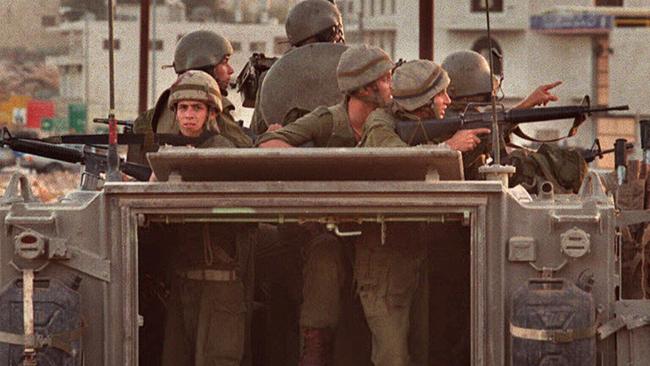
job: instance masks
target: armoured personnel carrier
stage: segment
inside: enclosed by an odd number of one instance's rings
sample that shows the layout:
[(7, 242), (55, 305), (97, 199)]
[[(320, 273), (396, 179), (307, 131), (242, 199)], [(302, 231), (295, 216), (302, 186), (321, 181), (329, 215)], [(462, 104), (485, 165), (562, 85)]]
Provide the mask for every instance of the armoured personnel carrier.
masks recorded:
[[(358, 235), (358, 224), (386, 227), (396, 222), (427, 226), (429, 261), (429, 358), (432, 365), (647, 365), (650, 361), (650, 299), (626, 299), (622, 290), (626, 280), (622, 275), (622, 227), (650, 220), (648, 210), (617, 211), (599, 176), (590, 172), (578, 194), (556, 195), (550, 182), (535, 197), (518, 188), (507, 188), (502, 179), (463, 182), (461, 157), (458, 152), (429, 148), (380, 149), (291, 149), (271, 150), (170, 148), (149, 155), (151, 166), (160, 182), (107, 182), (100, 191), (75, 191), (54, 204), (36, 203), (25, 178), (15, 175), (0, 204), (1, 245), (0, 250), (0, 365), (155, 365), (159, 362), (166, 295), (165, 250), (175, 244), (168, 234), (189, 223), (247, 224), (278, 228), (296, 224), (316, 223), (341, 236)], [(283, 330), (275, 328), (273, 306), (250, 293), (253, 335), (247, 363), (259, 365), (292, 364), (297, 347), (290, 322)], [(357, 341), (341, 346), (340, 364), (369, 364), (367, 330), (361, 325), (349, 331)], [(360, 311), (352, 304), (346, 314)]]

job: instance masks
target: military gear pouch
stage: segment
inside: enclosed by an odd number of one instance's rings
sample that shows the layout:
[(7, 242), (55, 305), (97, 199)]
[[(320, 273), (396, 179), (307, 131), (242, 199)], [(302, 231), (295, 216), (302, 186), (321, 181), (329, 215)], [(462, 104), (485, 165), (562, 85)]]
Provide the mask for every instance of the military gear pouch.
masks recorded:
[(552, 182), (556, 193), (577, 193), (587, 172), (587, 165), (584, 159), (577, 151), (548, 144), (543, 144), (536, 152), (532, 152), (522, 149), (514, 151), (509, 156), (512, 164), (516, 167), (517, 171), (510, 181), (511, 187), (521, 184), (527, 190), (532, 193), (537, 193), (537, 188), (542, 182), (547, 181)]

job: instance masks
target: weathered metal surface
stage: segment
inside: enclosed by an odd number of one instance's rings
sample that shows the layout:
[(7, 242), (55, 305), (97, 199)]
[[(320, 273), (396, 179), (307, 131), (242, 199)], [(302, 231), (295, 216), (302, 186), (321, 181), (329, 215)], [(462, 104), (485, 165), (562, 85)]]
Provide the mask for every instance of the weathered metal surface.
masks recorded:
[(625, 300), (616, 303), (616, 316), (622, 319), (625, 326), (624, 330), (617, 332), (617, 365), (628, 365), (632, 366), (643, 365), (647, 365), (650, 358), (650, 349), (648, 346), (650, 343), (650, 300)]
[[(49, 205), (17, 202), (0, 206), (0, 286), (22, 275), (7, 263), (16, 256), (12, 238), (28, 230), (36, 231), (50, 240), (63, 237), (65, 246), (78, 248), (110, 264), (110, 283), (63, 263), (65, 259), (52, 260), (36, 277), (66, 278), (74, 274), (83, 278), (80, 290), (82, 313), (87, 329), (83, 336), (85, 363), (96, 365), (136, 365), (140, 354), (139, 325), (152, 320), (140, 311), (139, 267), (143, 256), (156, 253), (139, 253), (139, 247), (157, 248), (156, 243), (144, 243), (142, 234), (153, 222), (180, 226), (185, 222), (265, 222), (277, 224), (292, 222), (316, 222), (332, 226), (344, 222), (410, 221), (435, 223), (442, 238), (446, 229), (467, 222), (468, 238), (461, 245), (467, 250), (466, 278), (456, 280), (468, 289), (468, 324), (453, 324), (452, 329), (467, 329), (468, 344), (465, 353), (472, 365), (508, 365), (510, 357), (508, 318), (512, 293), (529, 279), (550, 274), (549, 268), (557, 268), (553, 275), (577, 282), (585, 277), (590, 278), (594, 303), (603, 322), (615, 318), (614, 307), (621, 293), (620, 245), (616, 229), (618, 220), (613, 201), (596, 184), (577, 195), (558, 195), (542, 199), (506, 189), (498, 182), (424, 181), (428, 170), (437, 168), (442, 180), (461, 170), (457, 154), (426, 149), (362, 150), (317, 149), (257, 150), (190, 150), (162, 152), (151, 156), (155, 172), (163, 177), (176, 169), (181, 177), (202, 181), (143, 183), (107, 183), (102, 192), (75, 192), (60, 203)], [(596, 343), (603, 365), (621, 365), (621, 350), (613, 336)], [(583, 239), (577, 256), (572, 239), (562, 245), (562, 235), (576, 232), (587, 233), (589, 246)], [(430, 239), (434, 248), (443, 248), (450, 244), (436, 236)], [(642, 352), (637, 355), (647, 362), (647, 356)], [(646, 327), (640, 327), (629, 333), (643, 331)], [(440, 343), (437, 333), (431, 338)]]
[(332, 106), (344, 99), (339, 90), (336, 78), (336, 70), (340, 56), (347, 49), (347, 45), (328, 43), (314, 43), (297, 48), (287, 53), (274, 63), (267, 73), (262, 84), (260, 92), (260, 107), (263, 117), (269, 123), (282, 123), (292, 109), (299, 109), (305, 111), (310, 111), (320, 106)]
[(157, 178), (163, 181), (167, 180), (171, 174), (177, 174), (185, 181), (328, 181), (332, 180), (341, 181), (349, 180), (366, 181), (389, 180), (424, 180), (432, 171), (436, 171), (441, 180), (462, 180), (461, 156), (458, 152), (447, 149), (422, 147), (414, 149), (401, 149), (379, 148), (375, 149), (323, 148), (265, 149), (263, 154), (253, 149), (194, 149), (171, 147), (148, 155), (151, 166)]

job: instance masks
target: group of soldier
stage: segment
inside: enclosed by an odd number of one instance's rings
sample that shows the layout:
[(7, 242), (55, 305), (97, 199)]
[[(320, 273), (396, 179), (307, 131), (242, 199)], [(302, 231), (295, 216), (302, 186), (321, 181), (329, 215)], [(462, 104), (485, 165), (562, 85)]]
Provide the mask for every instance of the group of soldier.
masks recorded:
[[(318, 107), (289, 123), (285, 121), (264, 121), (257, 107), (250, 129), (258, 135), (254, 141), (233, 117), (234, 105), (226, 98), (233, 69), (228, 62), (234, 51), (228, 40), (213, 32), (197, 31), (185, 35), (177, 45), (173, 64), (178, 80), (161, 95), (154, 108), (141, 115), (134, 124), (135, 133), (177, 133), (197, 141), (194, 147), (267, 148), (292, 147), (310, 143), (318, 147), (399, 147), (408, 146), (395, 131), (396, 120), (438, 119), (467, 109), (468, 103), (486, 101), (498, 87), (483, 56), (473, 51), (460, 51), (449, 56), (441, 66), (427, 60), (408, 61), (396, 67), (388, 54), (379, 48), (366, 45), (347, 48), (340, 57), (334, 81), (343, 97), (339, 104)], [(418, 304), (427, 288), (425, 229), (413, 224), (389, 224), (384, 230), (375, 224), (363, 224), (361, 236), (354, 240), (353, 268), (349, 268), (344, 241), (317, 226), (302, 229), (302, 284), (299, 322), (302, 345), (299, 366), (331, 365), (335, 333), (341, 317), (343, 289), (353, 276), (356, 290), (371, 334), (373, 365), (428, 365), (427, 307)], [(241, 365), (251, 361), (247, 353), (250, 322), (250, 268), (255, 262), (253, 244), (261, 234), (257, 227), (209, 224), (184, 227), (179, 237), (185, 244), (175, 248), (171, 301), (165, 327), (163, 365)], [(289, 13), (286, 25), (287, 37), (293, 48), (316, 42), (344, 43), (343, 25), (338, 8), (327, 0), (306, 0), (296, 5)], [(459, 131), (434, 143), (463, 153), (466, 165), (474, 168), (484, 163), (485, 144), (480, 137), (491, 133), (488, 128)], [(559, 83), (540, 86), (516, 108), (529, 108), (558, 99), (549, 91)], [(156, 150), (156, 145), (130, 146), (129, 160), (145, 162), (145, 154)], [(466, 169), (466, 176), (475, 177), (474, 173)]]

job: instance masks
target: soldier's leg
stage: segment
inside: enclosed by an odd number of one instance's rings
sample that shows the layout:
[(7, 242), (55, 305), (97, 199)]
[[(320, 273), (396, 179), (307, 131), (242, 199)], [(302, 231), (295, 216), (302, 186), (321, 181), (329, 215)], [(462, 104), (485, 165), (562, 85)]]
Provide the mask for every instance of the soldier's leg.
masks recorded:
[(345, 281), (344, 253), (341, 240), (332, 234), (322, 233), (313, 238), (307, 245), (305, 249), (305, 262), (303, 272), (303, 299), (300, 317), (300, 325), (303, 336), (303, 348), (300, 365), (325, 365), (329, 363), (332, 355), (334, 331), (338, 324), (342, 303), (342, 291)]
[[(418, 255), (420, 251), (416, 248), (411, 248), (407, 245), (394, 245), (394, 240), (389, 239), (385, 245), (380, 245), (380, 236), (378, 230), (365, 230), (356, 247), (355, 274), (360, 298), (372, 336), (372, 363), (377, 366), (407, 366), (411, 364), (411, 359), (409, 345), (411, 310), (422, 266), (422, 257)], [(418, 358), (422, 357), (421, 352), (417, 352)], [(418, 344), (423, 340), (419, 339)]]
[(166, 312), (165, 334), (163, 343), (162, 366), (192, 365), (194, 358), (194, 347), (196, 323), (196, 315), (198, 308), (198, 303), (196, 299), (200, 296), (200, 288), (194, 284), (187, 280), (176, 277), (172, 279), (172, 285), (169, 304)]
[(199, 300), (200, 304), (198, 311), (198, 322), (196, 332), (196, 359), (195, 366), (240, 366), (243, 359), (246, 329), (246, 312), (244, 284), (240, 281), (201, 281), (203, 285), (203, 290)]
[(410, 318), (409, 347), (411, 358), (412, 365), (429, 365), (429, 307), (429, 287), (427, 262), (426, 261), (420, 265), (418, 277), (418, 283), (414, 295), (413, 302), (411, 307)]

